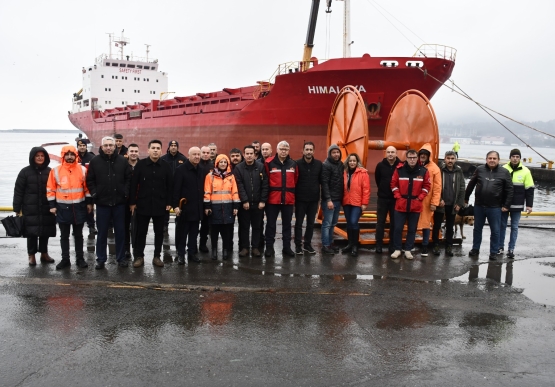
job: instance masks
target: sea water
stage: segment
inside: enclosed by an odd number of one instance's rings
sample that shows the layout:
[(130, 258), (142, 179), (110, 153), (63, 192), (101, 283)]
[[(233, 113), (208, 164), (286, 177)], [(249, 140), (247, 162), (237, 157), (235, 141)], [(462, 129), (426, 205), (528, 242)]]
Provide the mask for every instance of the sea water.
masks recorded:
[[(20, 170), (29, 164), (29, 153), (32, 147), (48, 143), (65, 142), (75, 146), (78, 132), (74, 131), (54, 131), (50, 133), (38, 132), (24, 132), (0, 131), (0, 207), (12, 206), (14, 184)], [(538, 182), (534, 202), (534, 211), (555, 211), (555, 181), (549, 182)], [(462, 158), (483, 159), (485, 163), (486, 153), (490, 150), (497, 150), (500, 154), (502, 160), (508, 160), (510, 151), (514, 147), (508, 146), (486, 145), (462, 145), (458, 155)], [(555, 160), (555, 148), (538, 148), (539, 152), (551, 160)], [(523, 158), (533, 156), (534, 162), (540, 161), (536, 154), (525, 148), (521, 148)], [(452, 148), (452, 144), (440, 144), (440, 155)], [(57, 154), (62, 146), (48, 148), (56, 150)], [(373, 172), (375, 166), (369, 166), (369, 171)]]

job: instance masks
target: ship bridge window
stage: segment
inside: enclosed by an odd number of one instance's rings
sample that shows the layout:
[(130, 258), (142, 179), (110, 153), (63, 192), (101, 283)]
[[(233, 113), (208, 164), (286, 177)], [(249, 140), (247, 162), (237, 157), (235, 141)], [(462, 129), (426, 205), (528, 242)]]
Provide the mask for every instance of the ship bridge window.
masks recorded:
[(110, 63), (108, 62), (106, 62), (106, 66), (110, 66)]
[(150, 68), (150, 66), (144, 66), (144, 67), (145, 70), (149, 70)]
[(384, 60), (380, 62), (380, 65), (384, 67), (397, 67), (398, 65), (398, 61), (390, 60)]
[(125, 63), (121, 63), (120, 66), (120, 67), (124, 67), (127, 65)]
[(135, 65), (129, 64), (126, 66), (129, 68), (135, 68)]
[(101, 78), (104, 78), (104, 75), (101, 75)]
[(112, 67), (113, 66), (117, 67), (119, 65), (116, 63), (112, 63)]
[[(137, 68), (141, 69), (144, 67), (141, 65), (137, 65)], [(129, 67), (131, 67), (130, 65)]]

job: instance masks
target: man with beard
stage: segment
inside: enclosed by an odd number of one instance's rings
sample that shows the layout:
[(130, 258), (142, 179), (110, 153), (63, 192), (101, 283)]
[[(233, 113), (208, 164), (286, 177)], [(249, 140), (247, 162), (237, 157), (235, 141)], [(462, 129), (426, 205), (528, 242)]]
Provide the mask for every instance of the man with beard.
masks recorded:
[(164, 221), (165, 215), (171, 208), (173, 175), (169, 164), (161, 159), (162, 143), (158, 140), (151, 140), (148, 145), (148, 157), (138, 162), (133, 174), (131, 185), (130, 204), (131, 212), (137, 211), (136, 218), (137, 229), (136, 240), (134, 247), (134, 254), (135, 260), (133, 264), (135, 268), (144, 266), (144, 251), (149, 224), (152, 218), (154, 234), (154, 248), (153, 265), (161, 268), (165, 265), (160, 258), (162, 250)]
[(123, 144), (123, 135), (119, 134), (115, 134), (114, 136), (115, 142), (115, 147), (114, 154), (123, 156), (127, 156), (127, 151), (128, 151), (127, 147)]
[[(165, 155), (163, 155), (160, 159), (168, 163), (170, 166), (172, 172), (172, 176), (175, 174), (175, 170), (185, 162), (186, 158), (179, 150), (179, 143), (175, 140), (170, 141)], [(168, 230), (170, 215), (169, 211), (167, 211), (165, 216), (164, 223), (164, 231), (165, 235), (168, 235)]]
[[(87, 168), (91, 160), (94, 158), (95, 154), (88, 151), (87, 146), (90, 142), (88, 139), (77, 139), (77, 146), (78, 154), (81, 165)], [(89, 234), (92, 235), (98, 234), (96, 229), (95, 226), (94, 210), (87, 213), (87, 225), (89, 230)]]
[[(295, 253), (301, 255), (305, 252), (312, 254), (316, 253), (311, 244), (313, 234), (314, 224), (320, 198), (321, 190), (321, 182), (322, 162), (314, 158), (314, 143), (310, 142), (306, 142), (303, 147), (303, 157), (296, 161), (299, 172), (299, 177), (298, 182), (295, 188), (295, 246), (296, 244)], [(306, 228), (303, 245), (302, 225), (306, 216)]]
[(333, 144), (328, 149), (328, 156), (322, 166), (322, 177), (321, 181), (322, 187), (322, 204), (323, 218), (321, 230), (321, 237), (323, 246), (321, 251), (325, 254), (334, 254), (339, 252), (339, 248), (333, 245), (334, 228), (337, 223), (344, 192), (344, 185), (343, 181), (344, 173), (344, 166), (341, 160), (341, 151), (337, 145)]
[(211, 143), (207, 145), (210, 149), (210, 157), (213, 162), (214, 162), (218, 154), (217, 151), (217, 146), (215, 143)]
[(394, 219), (395, 198), (391, 189), (391, 180), (394, 172), (397, 166), (403, 162), (397, 157), (397, 151), (395, 147), (390, 146), (385, 149), (386, 156), (382, 161), (378, 163), (375, 169), (375, 180), (378, 188), (376, 232), (376, 253), (381, 254), (382, 252), (386, 221), (389, 213), (390, 226), (389, 229), (389, 253), (394, 253), (393, 241)]
[(444, 159), (444, 163), (441, 168), (441, 176), (442, 186), (440, 202), (434, 213), (434, 223), (432, 233), (432, 238), (434, 242), (433, 251), (433, 255), (440, 255), (439, 240), (439, 233), (444, 216), (445, 217), (446, 233), (445, 237), (446, 241), (446, 255), (451, 257), (454, 255), (452, 250), (453, 244), (453, 231), (455, 217), (460, 208), (464, 206), (465, 184), (464, 175), (461, 167), (455, 164), (457, 158), (455, 152), (451, 150), (445, 153)]
[(261, 145), (259, 141), (258, 140), (254, 140), (251, 145), (254, 147), (255, 155), (255, 161), (263, 161), (262, 155), (260, 151), (261, 151)]
[(97, 224), (98, 232), (96, 246), (97, 263), (95, 269), (99, 270), (104, 269), (107, 258), (107, 242), (109, 223), (113, 223), (116, 249), (116, 259), (120, 267), (127, 267), (128, 265), (125, 255), (125, 214), (131, 176), (130, 168), (126, 159), (122, 156), (115, 154), (115, 140), (111, 137), (104, 137), (101, 142), (100, 154), (94, 157), (90, 162), (87, 177), (87, 185), (97, 209)]
[[(204, 182), (205, 177), (213, 170), (214, 166), (214, 162), (211, 158), (211, 150), (209, 146), (203, 146), (201, 149), (201, 153), (199, 165), (200, 170), (202, 173), (202, 181)], [(209, 217), (202, 211), (202, 218), (200, 223), (199, 240), (199, 251), (205, 253), (209, 252), (207, 245), (208, 236), (210, 232), (210, 226)]]
[(172, 204), (176, 215), (176, 223), (178, 223), (176, 235), (178, 259), (178, 265), (185, 265), (185, 248), (187, 245), (188, 258), (189, 262), (201, 262), (197, 256), (197, 237), (199, 229), (199, 223), (202, 218), (204, 198), (204, 182), (205, 178), (204, 171), (199, 165), (201, 153), (199, 147), (192, 147), (189, 151), (187, 160), (182, 167), (178, 168), (174, 177), (173, 196)]
[(411, 251), (414, 245), (415, 236), (419, 217), (422, 210), (422, 202), (429, 193), (431, 186), (429, 174), (425, 167), (418, 163), (418, 155), (415, 149), (411, 149), (406, 152), (406, 160), (404, 164), (398, 165), (393, 175), (391, 183), (391, 189), (396, 200), (394, 213), (395, 221), (395, 227), (393, 236), (395, 251), (391, 254), (391, 258), (396, 259), (400, 257), (402, 248), (402, 235), (405, 222), (407, 222), (407, 231), (405, 245), (405, 258), (411, 260), (413, 259)]
[[(231, 172), (232, 174), (237, 165), (243, 161), (243, 157), (239, 148), (232, 148), (230, 152), (230, 164)], [(224, 246), (228, 251), (232, 252), (234, 243), (233, 239), (234, 231), (234, 223), (229, 223), (231, 224), (226, 225), (230, 230), (228, 231), (232, 237), (230, 246)], [(243, 245), (242, 240), (242, 236), (239, 232), (239, 249)]]
[(87, 169), (77, 162), (77, 149), (69, 145), (62, 148), (61, 157), (62, 161), (61, 165), (51, 169), (47, 184), (47, 196), (50, 207), (50, 212), (56, 215), (56, 220), (60, 229), (60, 244), (62, 252), (62, 259), (55, 268), (59, 270), (71, 266), (70, 257), (70, 244), (69, 237), (71, 228), (73, 227), (74, 243), (74, 248), (76, 255), (76, 263), (79, 268), (85, 268), (89, 266), (84, 260), (83, 237), (82, 232), (87, 212), (93, 211), (90, 202), (90, 194), (86, 182)]

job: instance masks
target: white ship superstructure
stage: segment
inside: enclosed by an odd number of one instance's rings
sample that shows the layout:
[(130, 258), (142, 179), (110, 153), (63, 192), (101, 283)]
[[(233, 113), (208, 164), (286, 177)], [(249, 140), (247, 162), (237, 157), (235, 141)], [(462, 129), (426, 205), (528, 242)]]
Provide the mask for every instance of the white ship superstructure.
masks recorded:
[[(146, 45), (146, 58), (124, 55), (124, 48), (130, 43), (128, 38), (123, 37), (123, 32), (121, 37), (114, 38), (109, 34), (110, 45), (108, 54), (103, 54), (97, 57), (93, 66), (82, 69), (82, 89), (73, 95), (72, 102), (72, 113), (76, 113), (93, 110), (103, 110), (120, 108), (137, 105), (143, 102), (149, 103), (153, 100), (163, 100), (167, 96), (168, 86), (168, 78), (167, 73), (158, 70), (159, 65), (157, 59), (149, 60), (149, 45)], [(119, 53), (112, 56), (112, 47), (116, 47)]]

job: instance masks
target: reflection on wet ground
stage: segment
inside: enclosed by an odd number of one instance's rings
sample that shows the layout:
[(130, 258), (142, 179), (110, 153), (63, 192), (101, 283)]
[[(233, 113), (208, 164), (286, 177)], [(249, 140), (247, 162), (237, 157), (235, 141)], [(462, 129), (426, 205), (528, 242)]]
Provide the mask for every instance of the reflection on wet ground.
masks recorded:
[(476, 283), (481, 279), (487, 279), (480, 286), (487, 288), (507, 285), (522, 290), (523, 294), (538, 303), (555, 306), (555, 262), (555, 258), (536, 258), (527, 260), (511, 261), (506, 263), (500, 262), (491, 262), (487, 264), (477, 265), (471, 266), (469, 272), (461, 276), (454, 278), (453, 281)]

